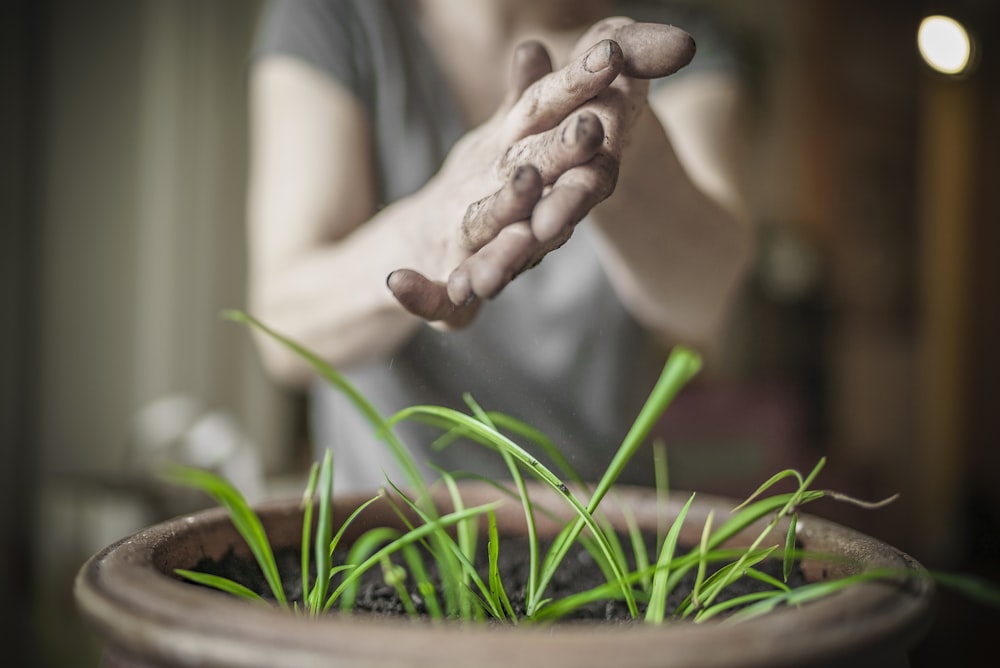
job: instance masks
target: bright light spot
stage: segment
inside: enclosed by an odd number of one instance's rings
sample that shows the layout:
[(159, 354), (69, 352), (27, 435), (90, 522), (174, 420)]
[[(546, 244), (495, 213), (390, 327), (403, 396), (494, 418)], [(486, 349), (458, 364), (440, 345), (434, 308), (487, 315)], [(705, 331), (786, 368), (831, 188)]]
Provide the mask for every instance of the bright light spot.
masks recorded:
[(917, 40), (920, 52), (925, 61), (934, 69), (945, 74), (959, 74), (967, 68), (971, 60), (972, 48), (970, 37), (962, 25), (953, 19), (945, 16), (936, 15), (924, 18), (919, 27)]

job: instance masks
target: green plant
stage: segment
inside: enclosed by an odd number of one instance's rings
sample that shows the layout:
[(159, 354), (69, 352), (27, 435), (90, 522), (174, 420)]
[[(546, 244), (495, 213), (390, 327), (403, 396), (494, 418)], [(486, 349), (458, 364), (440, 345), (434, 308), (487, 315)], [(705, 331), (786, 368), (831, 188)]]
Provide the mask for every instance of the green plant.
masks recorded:
[[(787, 585), (794, 561), (803, 556), (795, 544), (798, 513), (803, 506), (826, 496), (859, 503), (841, 495), (812, 488), (824, 461), (806, 475), (788, 469), (771, 477), (718, 527), (710, 513), (699, 544), (688, 553), (678, 553), (678, 536), (695, 495), (691, 496), (651, 552), (635, 522), (630, 522), (626, 547), (600, 513), (600, 504), (670, 402), (700, 368), (699, 355), (684, 347), (674, 349), (648, 399), (600, 480), (590, 489), (545, 435), (512, 417), (483, 409), (466, 394), (468, 413), (440, 406), (413, 406), (385, 419), (345, 378), (311, 352), (244, 313), (230, 312), (229, 317), (264, 332), (306, 359), (322, 377), (347, 395), (390, 449), (408, 480), (409, 494), (387, 481), (392, 493), (383, 492), (359, 507), (337, 528), (332, 521), (334, 463), (329, 451), (312, 467), (302, 501), (303, 519), (301, 551), (302, 602), (288, 603), (268, 539), (256, 514), (232, 485), (217, 476), (199, 469), (175, 468), (167, 473), (171, 481), (203, 490), (228, 509), (237, 530), (247, 542), (278, 605), (317, 616), (334, 607), (351, 610), (362, 574), (379, 567), (384, 582), (394, 588), (405, 611), (412, 616), (420, 615), (414, 595), (431, 619), (490, 619), (511, 623), (555, 621), (596, 600), (621, 599), (632, 617), (656, 625), (672, 617), (703, 621), (740, 607), (733, 620), (761, 614), (780, 605), (796, 605), (862, 581), (889, 577), (893, 574), (874, 570), (840, 579), (793, 588)], [(405, 420), (418, 420), (443, 430), (436, 447), (449, 447), (461, 438), (493, 450), (506, 464), (514, 489), (491, 483), (519, 500), (524, 512), (528, 543), (528, 579), (522, 612), (516, 611), (499, 571), (499, 542), (493, 503), (466, 508), (453, 474), (440, 470), (440, 482), (449, 490), (453, 511), (440, 515), (412, 456), (392, 431), (395, 425)], [(575, 544), (583, 545), (601, 569), (607, 581), (591, 589), (554, 600), (545, 594), (560, 565)], [(572, 518), (544, 551), (535, 527), (537, 513), (550, 513), (552, 509), (536, 507), (528, 492), (524, 471), (551, 488), (572, 508)], [(332, 561), (347, 528), (380, 495), (391, 503), (406, 529), (372, 528), (353, 543), (343, 564)], [(179, 569), (179, 576), (256, 601), (262, 597), (236, 582), (208, 574)], [(670, 616), (665, 600), (693, 570), (695, 586)], [(487, 525), (486, 576), (481, 575), (476, 563), (479, 521), (484, 517)], [(742, 549), (724, 547), (727, 540), (768, 518), (753, 541)], [(664, 448), (657, 447), (656, 465), (658, 494), (665, 499), (668, 493)], [(726, 599), (721, 594), (744, 577), (761, 583), (753, 593)], [(514, 438), (529, 440), (558, 464), (559, 474), (544, 465)], [(758, 567), (764, 560), (781, 557), (781, 577), (771, 576)], [(794, 491), (762, 497), (773, 487), (786, 479), (795, 482)], [(429, 577), (427, 563), (436, 565), (437, 583)], [(776, 543), (774, 533), (785, 532)]]

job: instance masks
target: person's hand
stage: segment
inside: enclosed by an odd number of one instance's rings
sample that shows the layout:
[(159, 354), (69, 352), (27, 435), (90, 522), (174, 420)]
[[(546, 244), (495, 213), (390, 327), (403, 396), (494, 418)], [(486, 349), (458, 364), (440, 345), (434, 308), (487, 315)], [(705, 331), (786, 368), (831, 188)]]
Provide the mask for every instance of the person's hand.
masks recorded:
[[(389, 276), (388, 287), (407, 310), (423, 318), (457, 328), (472, 320), (482, 299), (496, 296), (513, 278), (569, 239), (576, 223), (615, 189), (619, 162), (632, 125), (646, 99), (647, 79), (668, 75), (688, 63), (695, 52), (692, 39), (681, 30), (659, 24), (637, 24), (619, 17), (595, 24), (580, 41), (572, 63), (553, 73), (547, 51), (535, 41), (521, 45), (515, 54), (511, 90), (506, 102), (487, 124), (462, 138), (429, 188), (452, 202), (473, 201), (462, 214), (456, 241), (442, 253), (442, 260), (454, 267), (446, 281), (433, 280), (412, 269), (399, 269)], [(485, 191), (486, 197), (464, 195)]]
[(450, 297), (447, 283), (411, 269), (396, 270), (387, 278), (390, 290), (407, 310), (425, 319), (459, 327), (470, 321), (478, 308), (478, 300), (456, 290), (461, 276), (474, 283), (475, 296), (488, 297), (512, 278), (496, 274), (512, 267), (519, 270), (528, 247), (536, 245), (525, 222), (543, 194), (543, 188), (567, 170), (592, 158), (603, 141), (603, 132), (593, 113), (570, 115), (574, 110), (609, 86), (622, 70), (623, 60), (619, 46), (605, 40), (555, 74), (547, 53), (538, 42), (521, 44), (515, 52), (511, 88), (503, 105), (487, 123), (466, 135), (452, 150), (442, 168), (420, 195), (437, 209), (443, 225), (458, 220), (457, 228), (444, 232), (445, 243), (437, 258), (423, 258), (424, 266), (443, 269), (442, 280), (451, 272), (454, 298)]

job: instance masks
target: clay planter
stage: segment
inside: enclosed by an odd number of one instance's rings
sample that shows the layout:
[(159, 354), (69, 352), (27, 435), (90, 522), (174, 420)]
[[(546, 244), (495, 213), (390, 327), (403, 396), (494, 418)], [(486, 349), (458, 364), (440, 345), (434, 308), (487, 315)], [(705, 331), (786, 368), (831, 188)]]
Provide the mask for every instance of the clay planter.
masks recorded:
[[(161, 523), (112, 545), (89, 560), (78, 574), (75, 590), (79, 611), (105, 641), (104, 666), (218, 666), (253, 667), (368, 666), (501, 667), (540, 665), (550, 668), (649, 666), (691, 667), (784, 666), (906, 666), (908, 652), (930, 624), (933, 587), (916, 562), (882, 542), (819, 518), (802, 516), (798, 526), (798, 537), (806, 550), (845, 556), (863, 568), (888, 567), (910, 574), (894, 584), (862, 584), (797, 609), (787, 608), (740, 623), (672, 623), (660, 627), (583, 623), (534, 628), (492, 627), (351, 618), (335, 615), (313, 620), (184, 583), (170, 575), (175, 567), (191, 568), (203, 555), (219, 559), (233, 546), (244, 546), (223, 510), (215, 509)], [(296, 501), (262, 505), (259, 510), (274, 548), (298, 546), (301, 518)], [(652, 491), (622, 487), (601, 506), (613, 520), (621, 520), (618, 502), (628, 505), (644, 528), (656, 529), (657, 513)], [(708, 512), (714, 508), (718, 522), (735, 504), (731, 500), (699, 495), (690, 511), (681, 543), (695, 545)], [(502, 533), (518, 532), (524, 525), (520, 506), (508, 499), (497, 513)], [(806, 562), (802, 569), (811, 581), (859, 570), (851, 567)], [(469, 505), (495, 500), (502, 495), (488, 486), (467, 485), (462, 493)], [(394, 514), (380, 500), (358, 519), (399, 526)], [(553, 509), (565, 506), (549, 489), (535, 488), (531, 498)], [(335, 519), (342, 519), (366, 497), (340, 498)], [(669, 510), (675, 514), (686, 496), (677, 495)], [(355, 536), (366, 526), (356, 521)]]

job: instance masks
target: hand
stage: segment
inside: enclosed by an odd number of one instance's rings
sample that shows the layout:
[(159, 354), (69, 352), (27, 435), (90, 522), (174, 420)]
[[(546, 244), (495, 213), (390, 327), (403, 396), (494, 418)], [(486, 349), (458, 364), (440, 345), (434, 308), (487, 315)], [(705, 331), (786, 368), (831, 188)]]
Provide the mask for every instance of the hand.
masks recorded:
[[(532, 42), (521, 45), (515, 53), (511, 90), (504, 105), (487, 124), (465, 137), (454, 149), (431, 189), (443, 195), (473, 191), (489, 181), (489, 176), (503, 183), (466, 208), (452, 254), (458, 261), (447, 282), (431, 280), (415, 270), (400, 269), (388, 276), (388, 287), (406, 309), (426, 319), (454, 327), (464, 326), (476, 315), (481, 299), (494, 297), (517, 275), (568, 240), (576, 223), (614, 190), (620, 158), (630, 129), (644, 101), (647, 85), (641, 79), (668, 75), (686, 64), (693, 55), (693, 43), (687, 34), (675, 28), (653, 24), (636, 24), (627, 19), (610, 19), (596, 24), (580, 41), (574, 61), (555, 73), (542, 45)], [(603, 35), (612, 35), (583, 50)]]

